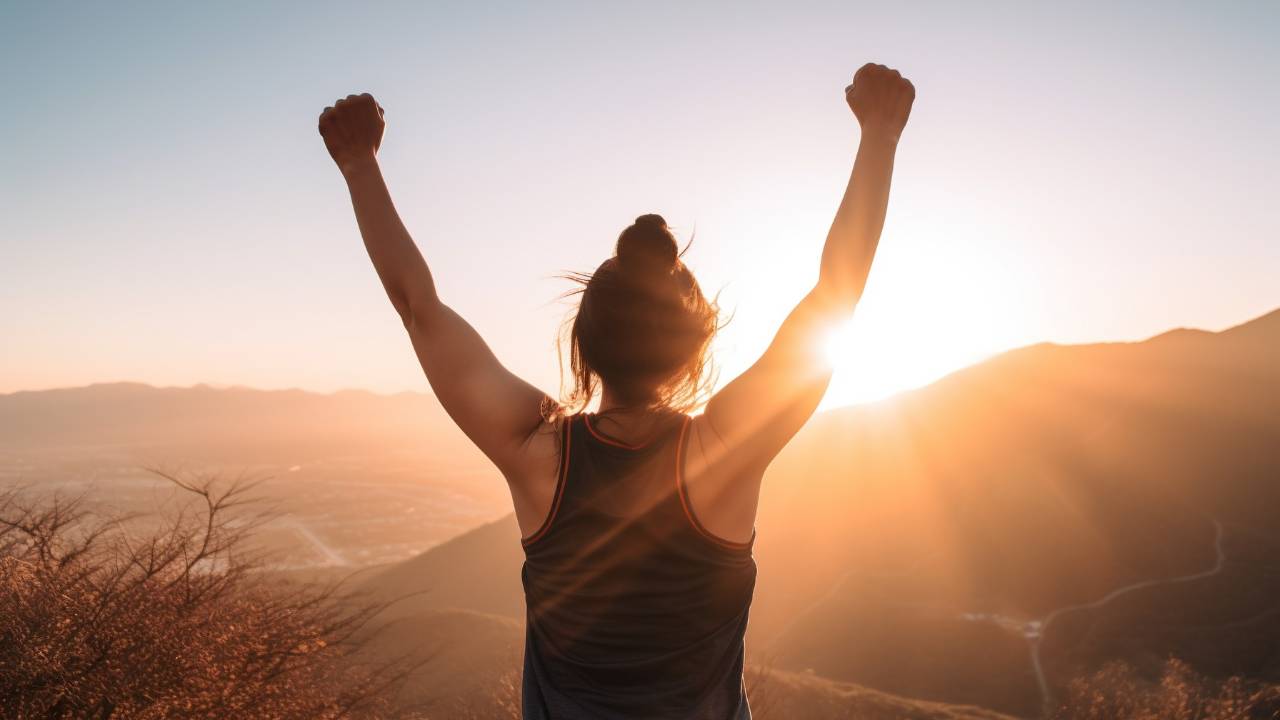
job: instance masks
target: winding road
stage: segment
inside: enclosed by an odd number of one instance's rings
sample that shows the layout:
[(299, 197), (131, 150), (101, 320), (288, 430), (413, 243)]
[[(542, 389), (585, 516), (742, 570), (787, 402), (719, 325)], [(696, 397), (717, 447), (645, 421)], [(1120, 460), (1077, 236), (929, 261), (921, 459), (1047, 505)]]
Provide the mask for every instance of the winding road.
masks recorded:
[(1140, 581), (1132, 583), (1116, 589), (1095, 601), (1057, 608), (1040, 619), (1025, 621), (993, 614), (977, 613), (965, 613), (960, 616), (966, 621), (992, 623), (1019, 633), (1028, 640), (1030, 647), (1030, 659), (1042, 699), (1044, 715), (1048, 715), (1052, 705), (1052, 694), (1043, 669), (1041, 654), (1041, 642), (1055, 621), (1070, 613), (1101, 608), (1129, 593), (1152, 587), (1184, 583), (1211, 577), (1222, 571), (1226, 562), (1226, 555), (1223, 546), (1223, 525), (1216, 519), (1211, 519), (1215, 532), (1214, 542), (1216, 557), (1213, 566), (1205, 570), (1181, 576)]

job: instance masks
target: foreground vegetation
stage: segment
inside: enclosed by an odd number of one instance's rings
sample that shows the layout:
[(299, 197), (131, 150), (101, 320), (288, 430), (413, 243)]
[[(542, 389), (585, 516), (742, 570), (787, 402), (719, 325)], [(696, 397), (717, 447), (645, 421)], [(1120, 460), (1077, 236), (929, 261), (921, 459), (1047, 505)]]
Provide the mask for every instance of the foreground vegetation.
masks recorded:
[(1250, 682), (1238, 677), (1218, 681), (1198, 674), (1184, 662), (1170, 658), (1158, 678), (1147, 678), (1126, 663), (1110, 663), (1095, 673), (1071, 682), (1059, 709), (1053, 716), (1054, 720), (1110, 720), (1120, 718), (1127, 720), (1258, 720), (1280, 718), (1280, 686), (1264, 683)]
[(240, 513), (247, 486), (170, 478), (183, 499), (160, 527), (141, 533), (128, 518), (96, 516), (79, 502), (56, 498), (36, 502), (12, 490), (0, 495), (0, 707), (7, 718), (238, 718), (330, 720), (384, 716), (390, 691), (405, 671), (391, 663), (372, 664), (359, 659), (356, 637), (378, 608), (352, 608), (335, 601), (333, 590), (270, 582), (242, 543), (258, 523)]
[[(180, 497), (160, 524), (144, 525), (133, 518), (96, 514), (79, 501), (0, 491), (0, 717), (60, 719), (261, 718), (266, 720), (408, 718), (518, 719), (520, 624), (512, 619), (468, 611), (447, 611), (383, 620), (386, 604), (352, 603), (332, 586), (281, 581), (245, 543), (265, 517), (245, 511), (247, 486), (165, 475)], [(1237, 678), (1211, 679), (1174, 659), (1155, 677), (1120, 662), (1072, 680), (1050, 714), (1054, 720), (1254, 720), (1280, 717), (1280, 686)], [(757, 720), (811, 719), (1010, 720), (1007, 715), (975, 707), (913, 700), (808, 674), (752, 666), (745, 680)]]

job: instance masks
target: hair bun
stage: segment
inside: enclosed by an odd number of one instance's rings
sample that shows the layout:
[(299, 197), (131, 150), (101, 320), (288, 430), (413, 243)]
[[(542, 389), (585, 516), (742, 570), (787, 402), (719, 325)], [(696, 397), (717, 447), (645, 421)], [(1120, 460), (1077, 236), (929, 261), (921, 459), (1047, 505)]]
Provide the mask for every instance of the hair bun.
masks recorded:
[(636, 218), (634, 225), (653, 225), (665, 230), (669, 227), (664, 218), (658, 214), (645, 214)]
[(623, 230), (618, 239), (615, 253), (622, 268), (628, 273), (655, 274), (668, 274), (678, 266), (679, 253), (677, 243), (664, 218), (657, 214), (645, 214), (636, 218), (634, 224)]

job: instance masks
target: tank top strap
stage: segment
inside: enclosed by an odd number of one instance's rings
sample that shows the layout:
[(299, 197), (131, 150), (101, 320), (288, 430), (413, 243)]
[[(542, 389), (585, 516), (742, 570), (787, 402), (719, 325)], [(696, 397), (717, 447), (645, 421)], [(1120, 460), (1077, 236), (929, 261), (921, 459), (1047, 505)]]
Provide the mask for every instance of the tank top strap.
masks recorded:
[(598, 443), (616, 449), (633, 451), (658, 450), (662, 446), (676, 441), (683, 423), (689, 417), (681, 413), (671, 413), (662, 419), (647, 439), (637, 443), (624, 441), (614, 437), (601, 427), (600, 415), (592, 413), (580, 413), (573, 417), (580, 418), (580, 424), (585, 430), (585, 434), (593, 444)]

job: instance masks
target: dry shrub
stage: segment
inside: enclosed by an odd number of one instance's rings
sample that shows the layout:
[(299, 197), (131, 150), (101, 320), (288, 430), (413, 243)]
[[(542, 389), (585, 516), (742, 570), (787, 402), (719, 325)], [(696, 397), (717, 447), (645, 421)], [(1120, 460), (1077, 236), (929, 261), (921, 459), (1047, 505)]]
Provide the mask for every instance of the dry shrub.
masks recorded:
[(1280, 686), (1249, 681), (1236, 677), (1225, 680), (1215, 680), (1198, 674), (1182, 661), (1170, 658), (1166, 663), (1158, 680), (1145, 679), (1130, 664), (1111, 662), (1092, 675), (1072, 681), (1053, 716), (1054, 720), (1254, 720), (1280, 718)]
[(337, 601), (333, 587), (318, 588), (269, 582), (255, 558), (243, 552), (243, 539), (256, 525), (238, 514), (248, 486), (234, 483), (222, 489), (210, 480), (189, 481), (166, 475), (189, 501), (158, 529), (137, 537), (130, 525), (117, 518), (98, 518), (79, 502), (58, 498), (35, 502), (15, 490), (0, 493), (0, 716), (7, 718), (132, 718), (233, 718), (326, 720), (385, 716), (385, 699), (405, 672), (390, 662), (378, 667), (355, 660), (359, 642), (352, 639), (378, 608), (354, 608)]

